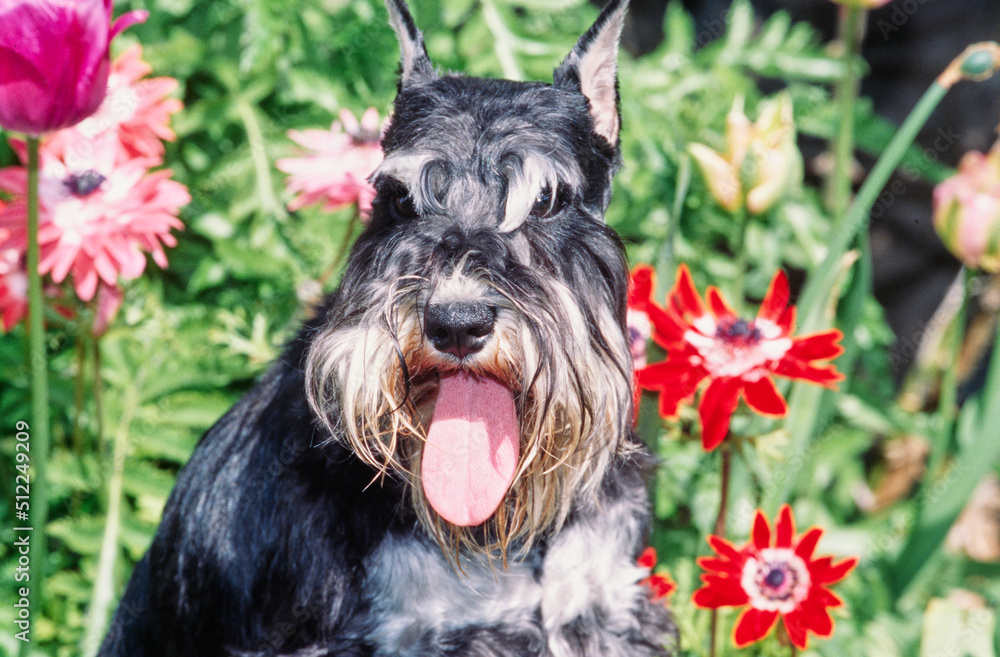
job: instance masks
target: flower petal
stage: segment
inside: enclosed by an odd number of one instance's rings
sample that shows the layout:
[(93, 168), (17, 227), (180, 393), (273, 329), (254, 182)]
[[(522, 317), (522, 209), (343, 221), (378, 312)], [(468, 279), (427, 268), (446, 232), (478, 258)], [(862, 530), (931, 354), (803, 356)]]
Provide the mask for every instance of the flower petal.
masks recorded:
[(857, 557), (851, 557), (840, 562), (834, 565), (830, 565), (817, 574), (816, 577), (821, 584), (832, 584), (840, 581), (846, 577), (857, 565), (859, 561)]
[(822, 366), (817, 366), (786, 356), (779, 360), (772, 369), (775, 374), (794, 379), (803, 380), (825, 387), (834, 388), (836, 383), (844, 380), (845, 376), (832, 365)]
[(787, 414), (788, 408), (784, 399), (769, 376), (763, 376), (756, 381), (745, 382), (742, 391), (743, 397), (749, 407), (759, 414), (772, 417), (782, 417)]
[(670, 297), (676, 304), (682, 316), (689, 314), (697, 318), (705, 314), (704, 304), (694, 284), (689, 270), (685, 263), (678, 267), (677, 277), (674, 288), (671, 292)]
[(628, 305), (639, 310), (645, 310), (644, 305), (650, 303), (655, 286), (655, 271), (653, 267), (647, 264), (640, 263), (633, 268), (630, 275), (630, 283), (628, 293)]
[(740, 616), (733, 631), (733, 640), (736, 647), (741, 648), (760, 640), (767, 636), (777, 622), (779, 615), (778, 611), (766, 611), (748, 607)]
[(737, 550), (735, 546), (727, 540), (719, 536), (711, 535), (706, 539), (710, 546), (720, 557), (737, 562), (741, 568), (745, 560), (745, 556), (741, 551)]
[(818, 543), (824, 532), (820, 527), (813, 527), (808, 530), (800, 539), (795, 547), (795, 554), (808, 563), (811, 559), (814, 551)]
[(736, 578), (707, 574), (701, 577), (705, 584), (692, 595), (692, 601), (697, 607), (711, 609), (730, 606), (740, 606), (749, 603), (749, 597)]
[(771, 531), (769, 523), (766, 517), (762, 511), (758, 509), (755, 514), (753, 526), (753, 541), (754, 547), (758, 550), (763, 550), (771, 547)]
[(702, 428), (702, 443), (704, 451), (711, 451), (720, 445), (727, 436), (731, 417), (736, 408), (742, 383), (737, 377), (713, 379), (703, 395), (699, 407), (699, 412)]
[(720, 291), (714, 286), (709, 286), (706, 291), (706, 298), (708, 302), (709, 308), (713, 314), (717, 319), (723, 317), (735, 317), (737, 313), (725, 300)]
[(808, 645), (808, 620), (805, 616), (800, 608), (796, 608), (783, 616), (783, 623), (790, 640), (795, 646), (801, 650), (807, 649)]
[(791, 548), (795, 532), (795, 523), (791, 508), (787, 504), (783, 504), (780, 509), (776, 525), (776, 542), (775, 547), (780, 548)]
[(790, 301), (790, 289), (788, 280), (784, 271), (779, 269), (773, 277), (768, 290), (758, 312), (757, 318), (777, 322), (784, 312)]
[(636, 379), (641, 388), (660, 392), (659, 405), (659, 414), (665, 418), (676, 418), (679, 410), (679, 405), (692, 397), (703, 379), (707, 376), (707, 372), (702, 368), (693, 366), (687, 362), (674, 362), (668, 357), (667, 361), (646, 366), (636, 372)]
[(640, 555), (637, 561), (637, 563), (640, 568), (651, 569), (656, 565), (657, 557), (655, 548), (649, 546)]
[(845, 351), (839, 343), (844, 337), (842, 331), (835, 329), (792, 338), (792, 344), (785, 356), (808, 362), (816, 360), (831, 360), (840, 356)]

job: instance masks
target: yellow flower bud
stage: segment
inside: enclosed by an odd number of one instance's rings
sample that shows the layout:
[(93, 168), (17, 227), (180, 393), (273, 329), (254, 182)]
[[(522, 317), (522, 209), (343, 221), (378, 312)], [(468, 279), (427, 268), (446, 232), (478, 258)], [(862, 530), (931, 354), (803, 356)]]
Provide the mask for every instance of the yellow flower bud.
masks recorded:
[(744, 98), (736, 98), (726, 120), (726, 135), (727, 153), (723, 155), (702, 144), (690, 144), (689, 150), (704, 177), (712, 197), (727, 211), (734, 212), (745, 206), (750, 213), (757, 214), (767, 211), (793, 186), (801, 182), (802, 170), (801, 156), (796, 145), (791, 98), (787, 93), (783, 93), (761, 104), (759, 117), (756, 122), (751, 122), (744, 113)]

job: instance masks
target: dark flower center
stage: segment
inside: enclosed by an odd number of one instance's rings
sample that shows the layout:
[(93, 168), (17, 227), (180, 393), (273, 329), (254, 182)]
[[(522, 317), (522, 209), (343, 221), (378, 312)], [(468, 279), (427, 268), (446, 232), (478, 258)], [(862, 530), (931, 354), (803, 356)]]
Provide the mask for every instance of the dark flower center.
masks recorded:
[(758, 566), (757, 582), (761, 595), (771, 600), (786, 600), (792, 596), (798, 579), (798, 573), (786, 562), (780, 561), (762, 562)]
[(765, 576), (764, 581), (767, 586), (774, 588), (780, 587), (786, 578), (785, 572), (779, 568), (774, 568)]
[(98, 189), (102, 183), (106, 180), (106, 177), (94, 170), (88, 170), (83, 172), (70, 174), (63, 183), (70, 191), (74, 195), (81, 198), (88, 196)]
[(733, 319), (720, 322), (717, 327), (716, 333), (716, 337), (728, 343), (746, 345), (752, 345), (758, 343), (762, 336), (760, 330), (755, 326), (754, 322), (748, 322), (744, 319), (738, 317)]

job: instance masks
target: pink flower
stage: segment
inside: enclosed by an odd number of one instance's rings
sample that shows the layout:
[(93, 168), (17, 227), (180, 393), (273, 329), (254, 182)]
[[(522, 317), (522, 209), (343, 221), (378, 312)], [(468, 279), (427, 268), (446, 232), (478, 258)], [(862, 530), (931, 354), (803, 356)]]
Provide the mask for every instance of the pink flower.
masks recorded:
[(993, 272), (1000, 271), (1000, 142), (987, 154), (969, 152), (961, 160), (958, 173), (937, 186), (934, 191), (934, 224), (941, 239), (951, 252), (967, 266)]
[[(146, 78), (153, 70), (142, 58), (142, 47), (137, 45), (127, 50), (113, 61), (108, 82), (108, 95), (95, 113), (69, 130), (60, 131), (52, 136), (52, 141), (73, 140), (84, 150), (82, 154), (68, 153), (65, 160), (73, 165), (72, 158), (84, 155), (93, 147), (93, 142), (105, 139), (117, 141), (119, 146), (119, 162), (134, 157), (162, 157), (164, 153), (163, 141), (175, 141), (176, 135), (169, 127), (171, 116), (184, 107), (179, 99), (167, 97), (179, 86), (177, 80), (168, 77)], [(64, 152), (66, 146), (59, 146)]]
[(369, 107), (359, 123), (352, 113), (346, 110), (340, 113), (340, 122), (334, 122), (329, 130), (290, 131), (288, 137), (312, 153), (296, 158), (284, 158), (277, 161), (276, 167), (289, 175), (287, 185), (290, 192), (298, 194), (288, 205), (289, 210), (296, 210), (304, 206), (324, 202), (324, 210), (332, 211), (357, 202), (361, 214), (368, 215), (376, 192), (367, 179), (382, 161), (383, 157), (380, 141), (385, 125), (380, 125), (378, 111)]
[[(145, 158), (135, 158), (122, 162), (116, 160), (117, 144), (111, 141), (102, 141), (94, 145), (91, 155), (71, 165), (67, 160), (66, 141), (44, 143), (41, 151), (39, 240), (41, 251), (40, 274), (50, 274), (54, 282), (59, 283), (72, 273), (74, 287), (80, 299), (88, 301), (94, 297), (99, 281), (114, 287), (119, 277), (133, 280), (144, 271), (146, 264), (145, 252), (149, 252), (160, 267), (168, 266), (163, 246), (173, 246), (177, 243), (170, 230), (184, 227), (176, 215), (180, 207), (191, 201), (186, 187), (170, 179), (170, 170), (148, 171), (158, 160)], [(10, 167), (0, 170), (0, 189), (14, 195), (14, 201), (0, 212), (0, 230), (9, 230), (9, 238), (0, 242), (0, 248), (23, 248), (26, 241), (26, 171), (24, 167)], [(14, 146), (23, 152), (23, 143)]]
[[(28, 287), (28, 278), (26, 273), (23, 252), (15, 248), (0, 248), (0, 324), (5, 332), (10, 331), (26, 314), (28, 307), (27, 293)], [(2, 241), (4, 232), (0, 230), (0, 241)], [(4, 207), (0, 203), (0, 213)]]
[(111, 25), (112, 0), (0, 0), (0, 68), (0, 125), (9, 130), (36, 135), (75, 124), (93, 113), (105, 98), (110, 65), (109, 44), (116, 35), (131, 25), (144, 21), (148, 14), (144, 11), (127, 12)]

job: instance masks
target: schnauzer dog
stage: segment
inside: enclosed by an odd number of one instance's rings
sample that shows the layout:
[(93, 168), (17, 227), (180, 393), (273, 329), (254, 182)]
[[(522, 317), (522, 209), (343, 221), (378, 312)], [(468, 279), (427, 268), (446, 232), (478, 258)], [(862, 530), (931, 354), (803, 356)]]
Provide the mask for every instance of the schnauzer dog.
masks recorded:
[(651, 600), (636, 560), (651, 522), (644, 482), (651, 458), (632, 430), (632, 368), (625, 324), (628, 272), (622, 244), (603, 219), (620, 155), (616, 60), (627, 0), (612, 0), (555, 72), (552, 85), (436, 73), (404, 0), (386, 0), (391, 22), (401, 44), (402, 66), (392, 122), (384, 137), (385, 159), (371, 179), (377, 191), (370, 223), (352, 250), (341, 284), (262, 381), (205, 435), (178, 479), (149, 552), (137, 565), (101, 650), (103, 656), (155, 657), (246, 656), (645, 656), (674, 654), (675, 629), (665, 605)]

